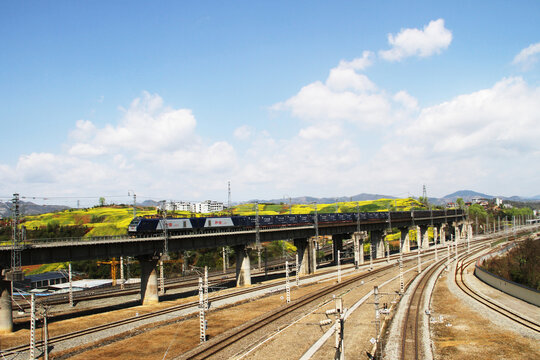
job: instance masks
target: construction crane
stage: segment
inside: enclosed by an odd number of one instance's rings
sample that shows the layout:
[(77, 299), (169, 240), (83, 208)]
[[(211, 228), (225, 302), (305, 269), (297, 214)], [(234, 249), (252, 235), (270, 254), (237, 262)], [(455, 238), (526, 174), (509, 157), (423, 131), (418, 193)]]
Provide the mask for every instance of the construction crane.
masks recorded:
[(117, 282), (116, 280), (117, 266), (121, 265), (119, 264), (121, 263), (115, 259), (117, 258), (113, 257), (111, 261), (99, 261), (97, 262), (98, 266), (102, 265), (110, 265), (111, 267), (111, 272), (112, 286), (116, 286)]

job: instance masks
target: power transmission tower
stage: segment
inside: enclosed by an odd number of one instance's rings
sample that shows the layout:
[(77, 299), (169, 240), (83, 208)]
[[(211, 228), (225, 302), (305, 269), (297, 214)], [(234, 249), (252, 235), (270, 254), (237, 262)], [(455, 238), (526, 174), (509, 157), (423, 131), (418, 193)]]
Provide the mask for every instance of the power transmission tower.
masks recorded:
[[(12, 205), (11, 213), (12, 213), (12, 224), (13, 228), (12, 235), (11, 271), (7, 273), (6, 280), (11, 281), (12, 283), (12, 289), (13, 287), (13, 282), (18, 281), (22, 281), (24, 278), (21, 268), (21, 258), (22, 244), (21, 244), (24, 240), (25, 235), (24, 226), (20, 231), (18, 227), (20, 219), (20, 213), (19, 194), (13, 194)], [(13, 290), (12, 295), (13, 297)]]
[[(230, 181), (228, 181), (228, 202), (227, 206), (229, 210), (229, 211), (233, 211), (231, 209), (231, 190)], [(232, 216), (232, 212), (231, 213)]]

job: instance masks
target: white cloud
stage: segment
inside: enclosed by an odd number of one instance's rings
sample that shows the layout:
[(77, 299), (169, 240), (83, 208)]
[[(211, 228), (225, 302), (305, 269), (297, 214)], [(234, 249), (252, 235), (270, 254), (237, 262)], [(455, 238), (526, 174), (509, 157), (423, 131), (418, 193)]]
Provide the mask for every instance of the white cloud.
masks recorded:
[[(299, 93), (284, 102), (275, 105), (274, 109), (290, 110), (293, 116), (303, 119), (319, 121), (322, 120), (345, 120), (358, 123), (375, 124), (387, 121), (390, 108), (388, 100), (383, 94), (366, 91), (348, 91), (350, 90), (337, 91), (323, 83), (317, 81), (302, 88)], [(353, 77), (349, 79), (351, 83), (358, 79)]]
[(414, 56), (425, 57), (440, 53), (449, 46), (452, 40), (452, 32), (445, 28), (443, 19), (432, 21), (421, 30), (414, 28), (402, 29), (397, 35), (389, 34), (388, 41), (392, 48), (388, 50), (379, 51), (379, 56), (388, 61), (399, 61), (406, 57)]
[(71, 147), (68, 151), (69, 155), (85, 157), (89, 157), (103, 155), (106, 151), (103, 147), (99, 146), (97, 147), (93, 145), (86, 143), (77, 143)]
[(369, 51), (363, 51), (362, 56), (361, 58), (356, 58), (351, 61), (341, 60), (338, 66), (339, 68), (346, 69), (358, 70), (359, 71), (364, 70), (368, 67), (372, 65), (374, 56), (373, 52)]
[(136, 151), (141, 155), (174, 149), (179, 146), (189, 145), (196, 137), (194, 133), (196, 125), (195, 118), (190, 109), (173, 109), (163, 106), (163, 99), (158, 95), (144, 92), (142, 98), (135, 99), (127, 110), (124, 110), (124, 115), (118, 125), (108, 125), (104, 128), (98, 130), (94, 139), (97, 145), (115, 149), (119, 148)]
[(393, 100), (397, 102), (402, 104), (405, 108), (410, 110), (414, 110), (418, 108), (418, 103), (417, 99), (412, 96), (405, 91), (402, 90), (397, 93), (393, 96)]
[(532, 44), (526, 48), (520, 51), (520, 53), (515, 56), (513, 60), (513, 65), (521, 65), (525, 69), (530, 68), (533, 64), (537, 62), (538, 58), (538, 53), (540, 53), (540, 42)]
[(234, 137), (241, 140), (246, 140), (250, 138), (251, 136), (253, 131), (251, 127), (247, 125), (243, 125), (235, 129), (234, 133)]
[(450, 153), (463, 153), (464, 155), (470, 151), (486, 153), (485, 156), (520, 153), (527, 153), (533, 150), (540, 151), (540, 144), (537, 140), (540, 136), (540, 91), (536, 88), (530, 88), (521, 77), (503, 79), (490, 88), (459, 96), (447, 102), (431, 107), (423, 109), (418, 117), (409, 127), (404, 130), (404, 134), (422, 139), (423, 143), (431, 146), (430, 151)]
[(299, 137), (305, 139), (315, 139), (326, 140), (338, 136), (342, 135), (342, 129), (339, 124), (331, 123), (325, 123), (323, 124), (319, 124), (305, 128), (300, 130)]

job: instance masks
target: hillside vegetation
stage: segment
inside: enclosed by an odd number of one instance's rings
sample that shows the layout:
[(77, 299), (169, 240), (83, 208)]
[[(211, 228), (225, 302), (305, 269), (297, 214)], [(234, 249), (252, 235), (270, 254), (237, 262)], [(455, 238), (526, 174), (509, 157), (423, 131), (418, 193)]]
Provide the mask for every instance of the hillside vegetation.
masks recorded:
[[(59, 212), (26, 217), (23, 223), (27, 230), (29, 238), (45, 237), (78, 236), (90, 237), (95, 236), (125, 235), (127, 227), (133, 217), (132, 207), (126, 207), (115, 206), (113, 207), (99, 207), (87, 209), (71, 209)], [(317, 204), (317, 213), (354, 212), (358, 210), (362, 212), (379, 211), (408, 211), (414, 208), (422, 208), (422, 204), (416, 200), (410, 198), (406, 199), (382, 199), (373, 201), (343, 202), (331, 204)], [(291, 209), (289, 204), (258, 204), (259, 215), (296, 214), (310, 214), (315, 212), (315, 204), (294, 204)], [(250, 216), (256, 213), (256, 204), (241, 204), (234, 207), (230, 210), (212, 214), (197, 214), (181, 211), (169, 213), (170, 215), (180, 217), (224, 216), (235, 215)], [(151, 208), (137, 209), (137, 216), (158, 216), (157, 210)]]
[(540, 291), (540, 239), (534, 240), (528, 239), (507, 252), (503, 256), (499, 256), (486, 260), (482, 265), (487, 271), (506, 279), (529, 287)]

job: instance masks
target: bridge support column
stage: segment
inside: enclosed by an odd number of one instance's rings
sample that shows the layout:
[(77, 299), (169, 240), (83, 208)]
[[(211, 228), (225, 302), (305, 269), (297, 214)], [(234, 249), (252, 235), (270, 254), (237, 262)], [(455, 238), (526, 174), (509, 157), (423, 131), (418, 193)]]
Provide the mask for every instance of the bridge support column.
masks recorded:
[(346, 235), (342, 234), (334, 234), (336, 235), (332, 235), (333, 251), (333, 262), (332, 260), (333, 265), (337, 265), (337, 256), (339, 250), (342, 255), (343, 253), (343, 239), (344, 239)]
[(379, 230), (372, 230), (371, 233), (371, 248), (376, 250), (375, 251), (375, 257), (373, 257), (377, 259), (381, 258), (384, 258), (385, 254), (385, 246), (383, 236), (383, 231)]
[(139, 256), (138, 259), (140, 263), (141, 269), (141, 300), (143, 305), (155, 304), (159, 302), (158, 287), (158, 279), (156, 269), (158, 258), (157, 256)]
[(421, 241), (421, 245), (422, 249), (427, 249), (429, 248), (429, 244), (428, 227), (426, 226), (419, 226), (421, 235), (420, 237)]
[(463, 240), (467, 239), (468, 235), (468, 227), (466, 223), (462, 223), (464, 224), (461, 224), (461, 236), (462, 240)]
[(239, 287), (251, 285), (251, 273), (249, 253), (247, 246), (243, 245), (234, 246), (236, 257), (236, 275), (237, 287)]
[(445, 245), (446, 241), (446, 226), (444, 223), (440, 228), (440, 235), (439, 233), (440, 243), (441, 245)]
[(364, 232), (354, 232), (352, 238), (353, 242), (354, 254), (355, 267), (358, 268), (359, 265), (364, 264), (364, 240), (366, 237), (366, 233)]
[(304, 238), (300, 238), (298, 239), (294, 239), (294, 245), (297, 249), (298, 258), (299, 266), (299, 275), (305, 275), (310, 273), (309, 270), (310, 266), (309, 265), (309, 243), (308, 239)]
[(0, 334), (4, 334), (11, 333), (13, 329), (12, 309), (11, 296), (11, 285), (9, 281), (5, 281), (0, 278)]
[(416, 235), (417, 245), (417, 249), (425, 249), (426, 247), (427, 227), (421, 226), (416, 226)]
[(402, 253), (408, 253), (410, 252), (410, 248), (409, 229), (407, 228), (400, 228), (401, 237), (400, 238), (400, 244)]
[(454, 223), (454, 228), (455, 234), (454, 238), (456, 242), (456, 243), (460, 243), (459, 242), (461, 236), (459, 226), (457, 223)]

